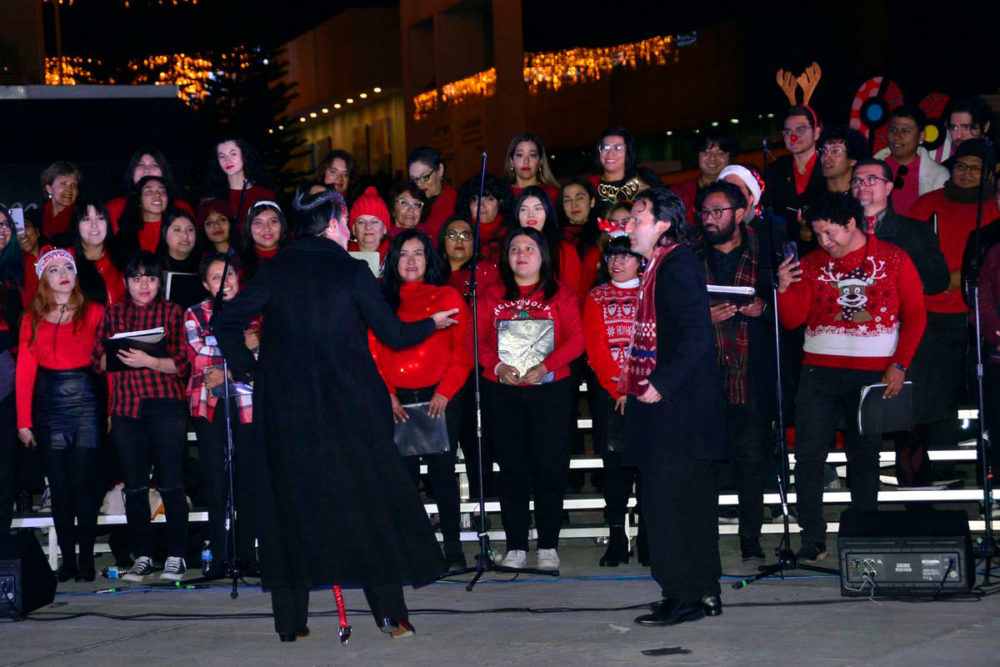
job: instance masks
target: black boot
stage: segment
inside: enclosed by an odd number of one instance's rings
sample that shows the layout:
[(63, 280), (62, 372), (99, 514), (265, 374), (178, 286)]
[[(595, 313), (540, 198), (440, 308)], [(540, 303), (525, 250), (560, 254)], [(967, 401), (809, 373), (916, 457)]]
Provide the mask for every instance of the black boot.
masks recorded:
[(611, 526), (609, 529), (609, 539), (606, 551), (599, 561), (600, 567), (616, 567), (621, 563), (629, 563), (629, 547), (627, 537), (623, 526)]

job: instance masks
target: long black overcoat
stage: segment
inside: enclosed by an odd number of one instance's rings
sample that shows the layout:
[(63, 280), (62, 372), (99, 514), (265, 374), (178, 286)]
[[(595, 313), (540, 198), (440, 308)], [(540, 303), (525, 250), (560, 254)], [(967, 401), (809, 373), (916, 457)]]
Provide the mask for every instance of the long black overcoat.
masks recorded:
[(222, 311), (213, 329), (236, 377), (244, 377), (253, 366), (243, 341), (243, 330), (255, 314), (263, 313), (260, 354), (254, 375), (254, 422), (263, 447), (252, 468), (239, 473), (250, 476), (255, 487), (263, 582), (266, 587), (310, 587), (333, 584), (425, 583), (446, 570), (427, 516), (394, 445), (390, 398), (368, 350), (367, 329), (393, 348), (415, 345), (434, 332), (432, 319), (406, 324), (396, 318), (366, 264), (351, 257), (337, 243), (318, 236), (298, 239), (260, 268), (249, 285)]
[(639, 402), (633, 394), (628, 397), (625, 414), (626, 426), (626, 464), (640, 466), (666, 465), (697, 460), (724, 460), (731, 456), (731, 447), (726, 433), (722, 389), (717, 371), (714, 332), (711, 322), (704, 270), (691, 249), (683, 244), (670, 252), (656, 268), (655, 304), (657, 323), (656, 367), (647, 379), (663, 395), (660, 402), (650, 404)]

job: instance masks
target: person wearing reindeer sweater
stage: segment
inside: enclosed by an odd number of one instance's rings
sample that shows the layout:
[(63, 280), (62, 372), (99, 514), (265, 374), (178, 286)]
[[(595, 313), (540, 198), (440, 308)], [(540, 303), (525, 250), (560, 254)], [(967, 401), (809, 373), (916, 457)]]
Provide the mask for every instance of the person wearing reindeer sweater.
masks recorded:
[(876, 510), (879, 483), (878, 468), (881, 434), (873, 433), (859, 434), (855, 417), (862, 387), (882, 381), (887, 384), (882, 396), (892, 399), (901, 391), (905, 376), (926, 325), (921, 280), (911, 260), (901, 248), (866, 235), (858, 223), (864, 219), (861, 206), (853, 197), (828, 192), (816, 198), (805, 216), (821, 247), (798, 262), (791, 256), (780, 265), (778, 275), (778, 302), (781, 325), (790, 329), (806, 324), (802, 373), (796, 399), (796, 460), (795, 473), (801, 541), (798, 560), (819, 561), (827, 556), (822, 501), (824, 464), (829, 443), (842, 416), (846, 423), (846, 444), (853, 510)]

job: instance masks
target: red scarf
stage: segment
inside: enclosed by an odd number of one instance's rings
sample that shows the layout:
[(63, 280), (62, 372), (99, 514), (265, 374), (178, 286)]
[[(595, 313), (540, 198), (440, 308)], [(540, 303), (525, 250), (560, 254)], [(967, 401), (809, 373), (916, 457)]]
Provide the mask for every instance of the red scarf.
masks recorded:
[(671, 243), (665, 246), (657, 246), (642, 277), (634, 322), (632, 342), (625, 359), (617, 389), (622, 394), (642, 395), (647, 389), (647, 385), (639, 385), (656, 368), (656, 331), (657, 327), (655, 295), (657, 270), (665, 257), (677, 247), (678, 243)]

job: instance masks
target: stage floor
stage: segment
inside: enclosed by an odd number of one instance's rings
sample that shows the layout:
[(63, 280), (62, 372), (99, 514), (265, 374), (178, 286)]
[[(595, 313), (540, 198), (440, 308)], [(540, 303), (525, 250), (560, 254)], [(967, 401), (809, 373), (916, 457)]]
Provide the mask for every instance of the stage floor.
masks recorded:
[[(95, 594), (109, 582), (61, 585), (54, 604), (36, 611), (28, 622), (0, 622), (0, 665), (136, 665), (140, 664), (229, 665), (475, 665), (739, 665), (1000, 665), (1000, 595), (974, 600), (926, 602), (880, 601), (841, 598), (837, 576), (796, 573), (783, 581), (768, 580), (734, 592), (731, 579), (723, 580), (724, 615), (670, 628), (643, 628), (632, 622), (659, 593), (647, 570), (634, 562), (614, 569), (596, 566), (603, 549), (589, 540), (574, 540), (561, 548), (562, 566), (560, 579), (490, 573), (470, 594), (464, 587), (471, 575), (405, 592), (417, 636), (395, 641), (377, 631), (360, 590), (344, 591), (354, 634), (346, 647), (339, 645), (334, 600), (329, 590), (312, 592), (308, 638), (281, 645), (273, 629), (269, 596), (253, 586), (241, 586), (238, 600), (231, 600), (225, 581), (205, 590), (138, 590)], [(724, 573), (742, 575), (736, 536), (722, 537)], [(765, 551), (772, 551), (778, 536), (764, 536)], [(835, 568), (835, 540), (831, 538), (829, 564)], [(113, 620), (88, 614), (107, 614), (132, 620)], [(182, 616), (143, 618), (147, 613)], [(472, 557), (474, 544), (466, 544), (466, 554)], [(103, 556), (98, 567), (107, 566), (110, 557)], [(642, 651), (666, 650), (650, 657)], [(493, 545), (502, 554), (504, 544)]]

